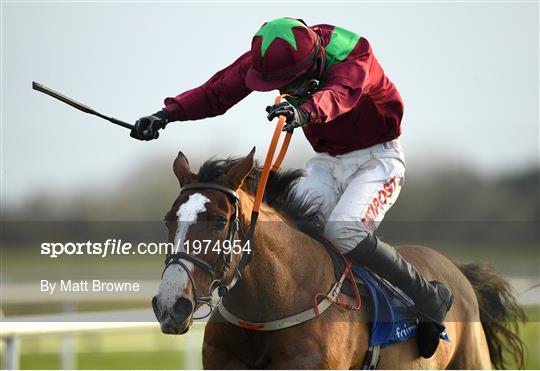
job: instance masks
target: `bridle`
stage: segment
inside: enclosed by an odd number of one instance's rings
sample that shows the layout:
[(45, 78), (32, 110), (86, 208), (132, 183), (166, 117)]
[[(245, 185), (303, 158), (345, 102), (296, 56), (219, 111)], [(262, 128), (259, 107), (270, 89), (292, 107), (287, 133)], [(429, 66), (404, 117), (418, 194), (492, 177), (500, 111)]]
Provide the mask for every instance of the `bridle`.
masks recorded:
[[(229, 254), (220, 253), (215, 262), (211, 264), (195, 256), (182, 251), (177, 251), (167, 255), (165, 261), (165, 267), (161, 277), (170, 265), (177, 264), (183, 269), (188, 276), (193, 290), (195, 303), (207, 305), (212, 309), (216, 307), (221, 302), (221, 298), (226, 295), (229, 291), (242, 277), (241, 273), (251, 260), (252, 254), (250, 249), (243, 252), (241, 260), (231, 281), (226, 285), (224, 281), (231, 267), (233, 252), (232, 248)], [(231, 243), (230, 246), (234, 246), (234, 240), (239, 237), (243, 239), (248, 243), (251, 241), (251, 237), (244, 232), (239, 219), (239, 195), (234, 190), (216, 183), (192, 183), (185, 186), (181, 189), (180, 193), (191, 190), (213, 189), (224, 193), (232, 203), (234, 211), (228, 222), (227, 240)], [(201, 269), (211, 278), (211, 283), (208, 289), (208, 295), (204, 296), (200, 296), (194, 279), (192, 274), (184, 261), (190, 262)], [(218, 269), (223, 272), (220, 277), (215, 276)], [(200, 317), (203, 318), (211, 313), (211, 310), (206, 316)], [(220, 262), (221, 266), (217, 267)]]

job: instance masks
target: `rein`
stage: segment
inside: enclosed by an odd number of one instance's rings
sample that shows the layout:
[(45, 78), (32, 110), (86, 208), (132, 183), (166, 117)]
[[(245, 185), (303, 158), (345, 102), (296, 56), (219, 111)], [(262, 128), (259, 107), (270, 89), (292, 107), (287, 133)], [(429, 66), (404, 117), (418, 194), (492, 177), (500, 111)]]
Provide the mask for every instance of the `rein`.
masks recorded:
[[(292, 131), (286, 133), (281, 149), (274, 164), (272, 166), (272, 162), (278, 143), (285, 121), (285, 116), (279, 116), (265, 160), (259, 181), (254, 201), (253, 209), (252, 209), (250, 225), (247, 236), (249, 241), (251, 241), (255, 231), (256, 224), (258, 219), (260, 206), (263, 198), (270, 172), (276, 172), (280, 167), (288, 148), (292, 135)], [(278, 104), (284, 95), (280, 95), (275, 98), (274, 104)], [(249, 263), (251, 259), (251, 254), (249, 254), (244, 266), (241, 266), (242, 270)]]

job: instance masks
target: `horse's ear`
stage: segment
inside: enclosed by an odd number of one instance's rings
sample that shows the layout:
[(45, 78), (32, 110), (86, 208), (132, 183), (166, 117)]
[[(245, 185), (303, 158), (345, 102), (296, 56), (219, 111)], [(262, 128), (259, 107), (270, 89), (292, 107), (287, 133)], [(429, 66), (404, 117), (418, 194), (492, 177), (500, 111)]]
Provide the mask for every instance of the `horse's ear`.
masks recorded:
[(173, 165), (173, 169), (174, 173), (178, 179), (180, 186), (184, 186), (186, 184), (191, 180), (195, 178), (195, 174), (191, 173), (189, 162), (186, 156), (181, 152), (179, 152), (178, 155), (174, 161)]
[(250, 153), (245, 157), (239, 161), (233, 166), (229, 170), (226, 175), (226, 181), (231, 188), (235, 190), (239, 188), (245, 178), (251, 171), (254, 164), (254, 160), (255, 148), (254, 146)]

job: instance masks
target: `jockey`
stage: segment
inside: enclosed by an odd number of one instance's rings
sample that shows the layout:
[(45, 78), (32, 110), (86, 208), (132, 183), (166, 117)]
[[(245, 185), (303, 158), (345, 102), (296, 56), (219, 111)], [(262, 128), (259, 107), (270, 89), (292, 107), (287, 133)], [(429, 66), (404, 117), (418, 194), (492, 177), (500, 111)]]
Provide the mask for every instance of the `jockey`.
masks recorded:
[(221, 115), (253, 91), (269, 91), (277, 89), (286, 96), (286, 101), (266, 108), (268, 121), (280, 115), (286, 116), (285, 131), (301, 128), (317, 154), (305, 164), (306, 176), (297, 185), (298, 192), (309, 192), (320, 199), (325, 235), (339, 247), (347, 257), (396, 285), (413, 299), (420, 314), (421, 321), (418, 328), (419, 353), (426, 358), (431, 357), (438, 346), (440, 333), (445, 330), (444, 319), (452, 303), (452, 294), (448, 287), (439, 282), (427, 280), (391, 246), (375, 237), (373, 233), (398, 197), (403, 181), (405, 166), (403, 153), (398, 140), (403, 112), (403, 102), (395, 86), (384, 73), (366, 39), (343, 28), (324, 24), (309, 27), (301, 19), (279, 18), (264, 24), (253, 37), (251, 49), (226, 68), (218, 72), (202, 85), (172, 98), (165, 98), (165, 108), (155, 114), (138, 119), (131, 134), (136, 139), (149, 140), (158, 138), (158, 131), (170, 122), (201, 119)]

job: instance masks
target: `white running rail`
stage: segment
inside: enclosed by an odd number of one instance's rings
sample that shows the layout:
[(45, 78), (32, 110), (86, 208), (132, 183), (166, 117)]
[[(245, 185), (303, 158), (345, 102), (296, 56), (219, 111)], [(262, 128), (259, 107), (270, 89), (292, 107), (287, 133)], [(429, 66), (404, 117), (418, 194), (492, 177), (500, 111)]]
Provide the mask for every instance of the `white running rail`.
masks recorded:
[[(47, 335), (71, 335), (85, 333), (105, 331), (125, 331), (147, 329), (153, 329), (160, 333), (159, 325), (155, 319), (151, 310), (128, 310), (126, 311), (90, 312), (82, 313), (56, 314), (45, 315), (4, 317), (0, 322), (0, 337), (4, 344), (3, 369), (19, 369), (20, 353), (19, 343), (21, 337)], [(185, 367), (191, 369), (196, 367), (198, 354), (191, 352), (186, 352)], [(76, 368), (73, 362), (74, 354), (69, 357), (62, 357), (61, 368), (66, 369)], [(194, 322), (194, 326), (205, 326), (204, 322)], [(115, 318), (122, 319), (122, 322), (110, 322)], [(107, 322), (99, 320), (107, 318)]]

